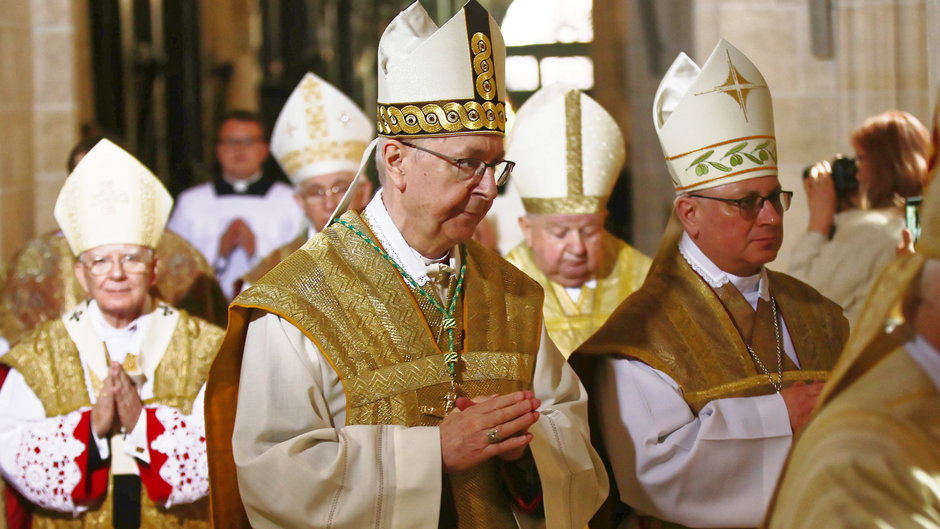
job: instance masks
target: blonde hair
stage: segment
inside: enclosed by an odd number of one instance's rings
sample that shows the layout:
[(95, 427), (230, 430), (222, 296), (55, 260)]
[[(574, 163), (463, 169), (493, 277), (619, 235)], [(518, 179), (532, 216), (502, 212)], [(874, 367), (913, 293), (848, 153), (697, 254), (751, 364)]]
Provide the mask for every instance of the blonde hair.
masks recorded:
[(851, 139), (854, 148), (865, 156), (865, 163), (871, 164), (874, 176), (865, 195), (872, 207), (885, 207), (897, 202), (898, 197), (916, 196), (921, 194), (927, 171), (931, 145), (929, 132), (919, 120), (909, 113), (897, 110), (891, 110), (869, 118), (852, 134)]

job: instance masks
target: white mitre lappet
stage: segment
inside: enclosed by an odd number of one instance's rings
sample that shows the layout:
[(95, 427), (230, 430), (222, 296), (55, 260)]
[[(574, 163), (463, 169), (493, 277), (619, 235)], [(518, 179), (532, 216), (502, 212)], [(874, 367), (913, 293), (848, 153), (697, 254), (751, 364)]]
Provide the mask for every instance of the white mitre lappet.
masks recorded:
[(721, 40), (701, 69), (686, 54), (680, 53), (662, 80), (654, 98), (653, 118), (676, 193), (680, 194), (764, 176), (777, 176), (777, 157), (771, 94), (766, 82), (756, 67), (746, 56), (725, 40)]
[(288, 98), (275, 123), (269, 149), (295, 187), (310, 177), (347, 171), (355, 174), (369, 142), (375, 137), (373, 123), (351, 99), (323, 79), (311, 73), (307, 73)]
[(611, 115), (597, 102), (577, 89), (563, 84), (554, 84), (539, 90), (520, 108), (507, 141), (507, 158), (517, 163), (511, 179), (522, 199), (526, 212), (530, 214), (591, 214), (603, 211), (625, 160), (625, 146), (621, 131)]
[[(385, 30), (378, 44), (377, 128), (379, 136), (401, 138), (439, 137), (466, 134), (487, 134), (504, 135), (506, 127), (505, 46), (498, 24), (476, 0), (471, 0), (441, 27), (437, 26), (419, 2), (415, 2), (394, 18)], [(334, 219), (346, 210), (362, 171), (361, 167), (356, 179), (332, 215)]]
[(172, 198), (163, 185), (151, 171), (134, 157), (107, 139), (102, 139), (85, 155), (66, 180), (60, 192), (54, 208), (54, 216), (65, 236), (73, 254), (77, 256), (89, 249), (108, 244), (133, 244), (151, 248), (157, 247), (173, 204)]

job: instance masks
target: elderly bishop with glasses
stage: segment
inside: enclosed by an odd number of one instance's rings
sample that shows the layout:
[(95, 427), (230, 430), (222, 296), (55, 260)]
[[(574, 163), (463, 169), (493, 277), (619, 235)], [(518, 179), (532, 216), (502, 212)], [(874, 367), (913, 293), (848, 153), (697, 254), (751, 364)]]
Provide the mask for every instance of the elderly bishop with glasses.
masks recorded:
[(88, 298), (74, 309), (22, 338), (0, 361), (0, 471), (25, 502), (25, 510), (7, 508), (10, 527), (205, 527), (208, 520), (208, 471), (202, 406), (207, 373), (223, 336), (223, 330), (152, 297), (158, 266), (154, 253), (173, 202), (168, 192), (145, 166), (108, 140), (102, 140), (83, 158), (66, 181), (56, 203), (54, 214), (77, 261), (74, 271)]
[[(538, 284), (497, 255), (470, 240), (514, 164), (504, 158), (505, 104), (505, 47), (495, 20), (473, 0), (439, 29), (417, 1), (396, 17), (383, 34), (378, 49), (378, 130), (376, 157), (383, 188), (362, 211), (347, 211), (234, 301), (227, 336), (210, 374), (207, 407), (213, 521), (217, 527), (452, 528), (496, 528), (537, 527), (582, 529), (607, 494), (607, 478), (589, 439), (585, 389), (547, 335), (542, 319), (542, 292)], [(354, 187), (338, 208), (345, 209)]]
[(847, 337), (848, 325), (840, 307), (805, 284), (764, 266), (776, 258), (783, 237), (782, 218), (790, 203), (791, 193), (782, 189), (777, 174), (771, 95), (761, 73), (742, 53), (722, 40), (701, 69), (683, 54), (670, 67), (655, 96), (653, 117), (676, 193), (674, 214), (645, 282), (574, 355), (595, 357), (592, 399), (621, 500), (631, 507), (640, 527), (756, 527), (761, 523), (794, 435), (804, 425)]
[[(288, 98), (275, 123), (271, 138), (270, 151), (294, 186), (294, 200), (305, 214), (308, 224), (304, 232), (266, 256), (241, 278), (237, 288), (239, 292), (260, 279), (288, 256), (300, 248), (311, 237), (324, 229), (341, 199), (350, 187), (356, 174), (356, 170), (370, 141), (375, 135), (373, 122), (343, 93), (316, 75), (307, 73)], [(372, 190), (371, 181), (363, 180), (357, 186), (350, 202), (350, 209), (360, 210), (369, 202)]]

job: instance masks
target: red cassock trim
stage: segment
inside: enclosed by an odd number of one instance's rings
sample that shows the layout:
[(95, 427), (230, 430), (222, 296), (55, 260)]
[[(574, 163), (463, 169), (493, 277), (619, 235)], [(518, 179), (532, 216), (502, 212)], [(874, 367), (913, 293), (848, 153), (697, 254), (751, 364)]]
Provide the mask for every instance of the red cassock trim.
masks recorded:
[(141, 481), (145, 488), (149, 497), (154, 503), (161, 504), (166, 502), (172, 491), (172, 486), (160, 477), (159, 471), (168, 459), (167, 455), (151, 449), (152, 442), (165, 431), (164, 425), (156, 418), (156, 408), (144, 408), (143, 412), (146, 413), (147, 429), (147, 447), (150, 457), (150, 465), (137, 460)]
[(91, 421), (91, 409), (82, 413), (81, 419), (74, 432), (73, 436), (85, 445), (85, 450), (77, 457), (75, 462), (81, 470), (81, 479), (72, 492), (72, 498), (75, 505), (92, 503), (107, 493), (110, 465), (104, 462), (89, 461), (90, 446), (92, 442)]

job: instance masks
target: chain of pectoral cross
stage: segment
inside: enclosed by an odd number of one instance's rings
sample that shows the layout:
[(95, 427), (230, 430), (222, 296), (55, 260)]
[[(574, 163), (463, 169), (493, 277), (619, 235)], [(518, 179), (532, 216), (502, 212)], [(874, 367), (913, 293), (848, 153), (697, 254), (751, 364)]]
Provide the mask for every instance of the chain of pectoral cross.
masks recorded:
[(431, 305), (443, 315), (442, 327), (448, 334), (448, 350), (443, 353), (443, 360), (450, 376), (450, 389), (444, 396), (444, 407), (442, 413), (436, 407), (421, 406), (421, 413), (441, 418), (454, 409), (459, 393), (459, 387), (457, 367), (460, 359), (460, 353), (455, 350), (456, 319), (453, 317), (457, 301), (461, 293), (466, 269), (465, 260), (462, 252), (462, 264), (460, 268), (454, 293), (446, 307), (420, 285), (374, 241), (370, 237), (348, 222), (342, 219), (336, 219), (335, 222), (347, 228), (368, 244), (399, 272), (403, 279), (431, 303)]

